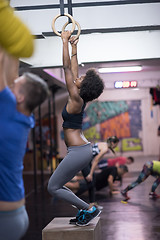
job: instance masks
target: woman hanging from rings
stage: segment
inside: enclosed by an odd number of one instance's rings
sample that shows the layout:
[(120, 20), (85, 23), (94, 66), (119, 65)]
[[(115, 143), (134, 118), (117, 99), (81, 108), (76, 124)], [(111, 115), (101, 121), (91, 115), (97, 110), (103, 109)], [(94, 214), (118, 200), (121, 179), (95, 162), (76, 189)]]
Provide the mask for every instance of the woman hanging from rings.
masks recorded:
[[(61, 37), (63, 44), (63, 67), (65, 75), (65, 79), (67, 88), (69, 95), (68, 101), (63, 110), (62, 115), (64, 121), (63, 124), (65, 144), (66, 144), (68, 152), (65, 158), (61, 162), (51, 177), (48, 184), (48, 189), (49, 193), (53, 196), (64, 200), (77, 207), (78, 211), (76, 225), (81, 226), (88, 225), (91, 220), (100, 214), (100, 210), (94, 206), (90, 207), (90, 205), (79, 198), (70, 190), (64, 186), (67, 182), (71, 180), (79, 171), (89, 164), (93, 157), (91, 145), (84, 136), (82, 132), (82, 128), (83, 112), (87, 102), (91, 101), (99, 97), (102, 92), (103, 92), (104, 86), (102, 79), (99, 76), (94, 69), (89, 69), (84, 76), (78, 77), (77, 45), (78, 42), (73, 35), (71, 38), (71, 31), (62, 31)], [(69, 41), (72, 47), (72, 55), (70, 60), (69, 51)]]

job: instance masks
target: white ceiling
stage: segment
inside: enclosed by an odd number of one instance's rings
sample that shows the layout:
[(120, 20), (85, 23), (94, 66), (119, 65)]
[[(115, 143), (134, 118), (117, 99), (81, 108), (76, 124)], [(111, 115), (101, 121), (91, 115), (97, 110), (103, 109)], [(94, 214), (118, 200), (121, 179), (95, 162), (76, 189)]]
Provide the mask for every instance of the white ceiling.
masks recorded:
[[(106, 88), (114, 88), (114, 81), (123, 80), (138, 80), (138, 87), (154, 87), (160, 84), (160, 13), (160, 1), (137, 1), (133, 0), (127, 1), (112, 1), (72, 0), (72, 5), (73, 17), (81, 24), (81, 33), (78, 46), (78, 57), (80, 65), (80, 74), (84, 74), (89, 67), (93, 67), (97, 68), (101, 67), (139, 65), (143, 67), (142, 71), (138, 73), (129, 73), (101, 74), (105, 82)], [(21, 59), (25, 64), (23, 66), (31, 66), (32, 70), (42, 74), (44, 68), (48, 68), (48, 71), (57, 79), (55, 83), (63, 86), (63, 71), (61, 70), (62, 64), (62, 46), (61, 39), (53, 33), (51, 26), (53, 18), (60, 13), (60, 5), (58, 0), (11, 0), (11, 6), (15, 7), (16, 13), (28, 26), (36, 37), (35, 44), (35, 53), (30, 59)], [(57, 20), (56, 25), (57, 30), (61, 30), (63, 23)], [(45, 73), (45, 77), (51, 81), (51, 76)], [(65, 11), (67, 14), (67, 0), (65, 2)], [(62, 16), (63, 22), (67, 20)]]

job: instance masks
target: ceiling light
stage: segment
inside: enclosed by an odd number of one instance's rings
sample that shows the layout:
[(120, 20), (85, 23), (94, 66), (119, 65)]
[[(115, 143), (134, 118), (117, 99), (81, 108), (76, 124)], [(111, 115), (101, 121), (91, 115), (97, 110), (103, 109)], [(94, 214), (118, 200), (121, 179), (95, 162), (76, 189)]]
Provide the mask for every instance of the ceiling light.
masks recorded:
[(98, 71), (100, 73), (111, 73), (126, 72), (140, 71), (142, 70), (142, 66), (130, 66), (126, 67), (117, 67), (99, 68)]

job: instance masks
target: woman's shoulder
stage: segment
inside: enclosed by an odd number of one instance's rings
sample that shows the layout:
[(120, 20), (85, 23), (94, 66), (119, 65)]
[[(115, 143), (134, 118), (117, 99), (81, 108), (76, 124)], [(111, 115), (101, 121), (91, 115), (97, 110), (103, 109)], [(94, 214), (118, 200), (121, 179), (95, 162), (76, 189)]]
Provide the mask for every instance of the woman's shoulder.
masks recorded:
[(107, 142), (99, 142), (97, 143), (99, 148), (104, 149), (108, 149), (108, 147)]

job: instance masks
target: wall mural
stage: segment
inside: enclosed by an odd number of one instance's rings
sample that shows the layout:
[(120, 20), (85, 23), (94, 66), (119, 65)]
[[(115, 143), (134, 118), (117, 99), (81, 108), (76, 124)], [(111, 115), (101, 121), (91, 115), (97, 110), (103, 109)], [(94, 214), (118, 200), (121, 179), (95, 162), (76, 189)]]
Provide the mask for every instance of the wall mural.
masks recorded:
[(107, 137), (115, 135), (120, 139), (120, 143), (115, 151), (121, 152), (136, 151), (143, 151), (143, 148), (141, 134), (142, 130), (141, 109), (141, 100), (135, 100), (133, 101), (119, 101), (101, 102), (97, 101), (89, 104), (86, 109), (84, 114), (83, 129), (85, 135), (88, 140), (92, 142), (104, 141)]

